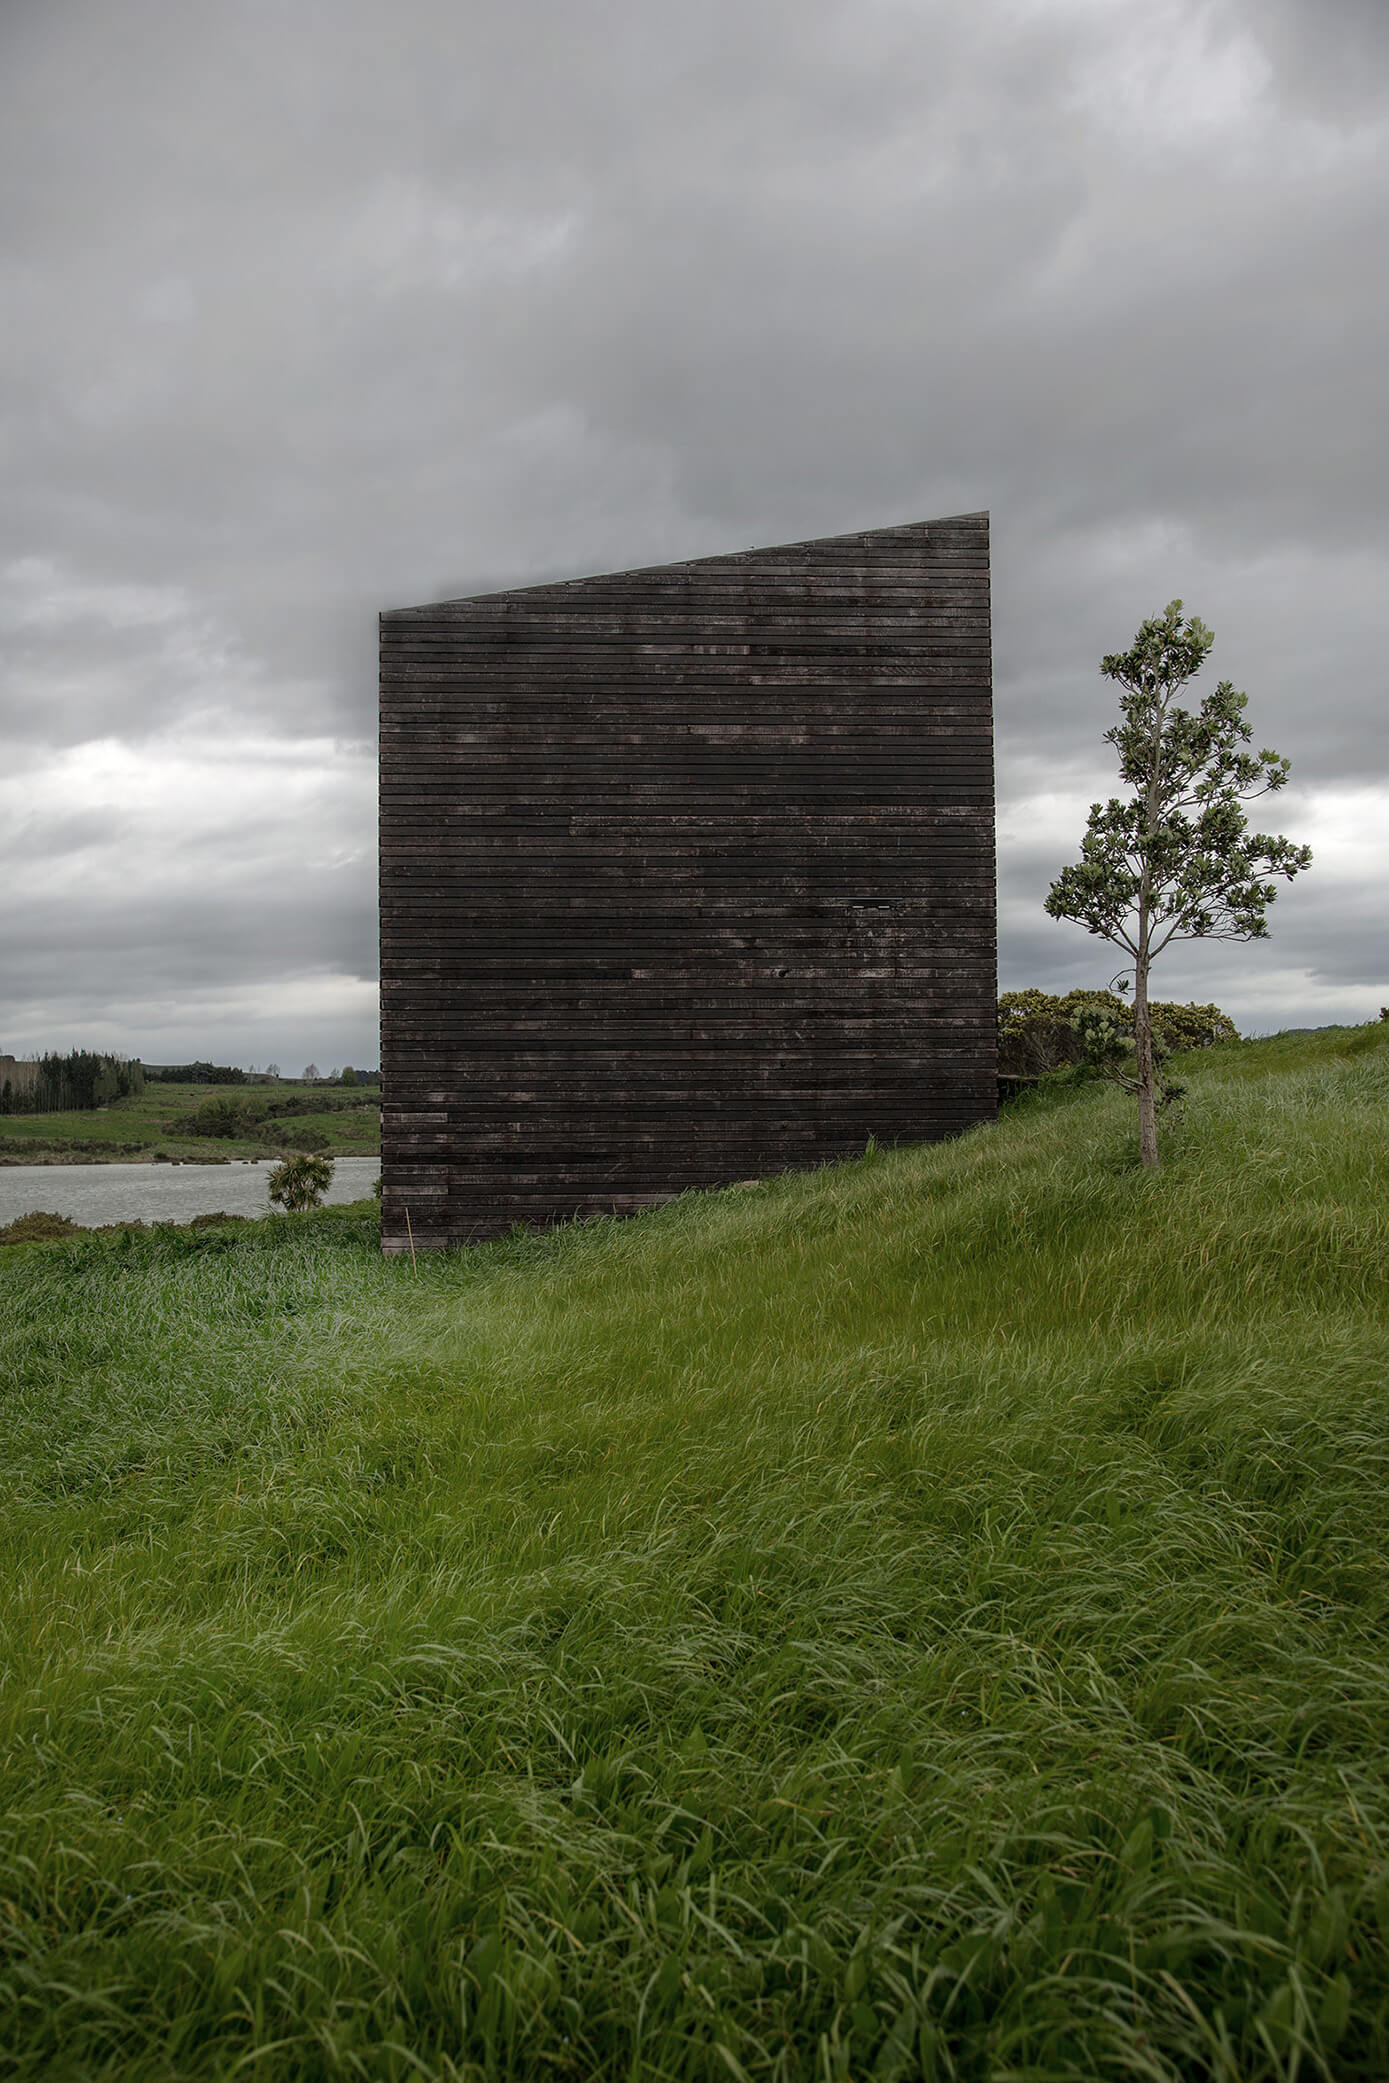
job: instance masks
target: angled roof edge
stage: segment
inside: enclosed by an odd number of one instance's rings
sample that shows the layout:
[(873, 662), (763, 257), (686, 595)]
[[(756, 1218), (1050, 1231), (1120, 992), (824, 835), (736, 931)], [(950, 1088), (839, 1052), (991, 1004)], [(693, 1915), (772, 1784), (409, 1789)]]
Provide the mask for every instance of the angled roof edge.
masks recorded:
[(725, 552), (637, 567), (627, 567), (575, 575), (569, 578), (538, 581), (522, 586), (499, 588), (381, 611), (383, 617), (434, 612), (441, 608), (554, 592), (606, 580), (644, 577), (667, 571), (708, 569), (715, 566), (736, 567), (764, 557), (792, 552), (822, 550), (849, 543), (865, 547), (871, 543), (923, 535), (932, 530), (982, 522), (987, 530), (991, 512), (988, 508), (877, 528), (853, 530), (835, 535), (753, 546), (741, 552)]

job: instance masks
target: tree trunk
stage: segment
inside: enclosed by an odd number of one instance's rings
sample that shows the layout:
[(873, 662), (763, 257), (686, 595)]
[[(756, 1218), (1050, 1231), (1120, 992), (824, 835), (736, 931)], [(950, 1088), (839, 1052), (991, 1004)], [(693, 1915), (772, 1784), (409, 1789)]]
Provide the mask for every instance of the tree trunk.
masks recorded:
[(1148, 964), (1145, 956), (1141, 956), (1135, 967), (1135, 991), (1134, 1018), (1137, 1067), (1141, 1163), (1147, 1169), (1158, 1165), (1156, 1118), (1156, 1081), (1152, 1034), (1148, 998)]

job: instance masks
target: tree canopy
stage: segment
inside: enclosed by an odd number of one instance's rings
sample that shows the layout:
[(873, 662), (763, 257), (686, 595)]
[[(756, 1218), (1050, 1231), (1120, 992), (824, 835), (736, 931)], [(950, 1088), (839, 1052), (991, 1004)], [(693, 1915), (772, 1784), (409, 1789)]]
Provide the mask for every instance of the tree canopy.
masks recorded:
[(1196, 616), (1185, 621), (1177, 598), (1157, 617), (1144, 620), (1129, 651), (1105, 656), (1100, 671), (1120, 685), (1120, 720), (1103, 735), (1116, 748), (1125, 795), (1092, 805), (1078, 863), (1064, 869), (1049, 889), (1044, 908), (1055, 918), (1072, 920), (1118, 947), (1130, 960), (1134, 998), (1135, 1089), (1139, 1098), (1143, 1163), (1156, 1164), (1156, 1080), (1148, 992), (1149, 965), (1168, 945), (1179, 939), (1241, 940), (1267, 936), (1266, 909), (1276, 895), (1275, 876), (1290, 880), (1311, 864), (1311, 850), (1279, 836), (1249, 831), (1244, 805), (1287, 784), (1290, 762), (1270, 749), (1247, 752), (1252, 733), (1243, 718), (1248, 696), (1222, 680), (1194, 712), (1178, 705), (1177, 694), (1201, 669), (1215, 638)]

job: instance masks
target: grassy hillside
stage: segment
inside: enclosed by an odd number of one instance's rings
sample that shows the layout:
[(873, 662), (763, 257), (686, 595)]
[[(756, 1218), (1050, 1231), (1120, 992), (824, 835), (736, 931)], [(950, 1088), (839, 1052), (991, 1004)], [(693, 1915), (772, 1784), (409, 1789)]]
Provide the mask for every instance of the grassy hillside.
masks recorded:
[(367, 1210), (0, 1253), (0, 1657), (0, 2061), (16, 2077), (265, 2078), (1379, 2078), (1389, 2071), (1389, 1576), (1385, 1556), (1389, 1028), (1224, 1049), (1188, 1066), (1189, 1099), (1156, 1176), (1135, 1169), (1130, 1106), (1097, 1087), (1044, 1095), (963, 1140), (439, 1259), (381, 1261)]
[[(173, 1160), (204, 1163), (279, 1153), (293, 1134), (308, 1129), (324, 1133), (328, 1155), (373, 1155), (379, 1151), (379, 1088), (309, 1088), (294, 1080), (281, 1080), (273, 1087), (151, 1083), (141, 1096), (118, 1100), (98, 1109), (0, 1117), (0, 1163), (150, 1161), (159, 1153)], [(266, 1120), (254, 1132), (227, 1139), (191, 1134), (181, 1124), (207, 1104), (229, 1099), (234, 1103), (265, 1106), (321, 1097), (322, 1109), (281, 1120)]]

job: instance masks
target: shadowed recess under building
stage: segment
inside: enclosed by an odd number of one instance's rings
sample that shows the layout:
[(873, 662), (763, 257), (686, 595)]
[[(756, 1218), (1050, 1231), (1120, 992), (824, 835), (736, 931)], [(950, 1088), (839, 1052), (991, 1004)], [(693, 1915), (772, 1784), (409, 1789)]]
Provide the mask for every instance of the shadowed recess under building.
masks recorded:
[(381, 892), (383, 1248), (451, 1245), (528, 1224), (644, 1209), (680, 1192), (860, 1155), (866, 1144), (943, 1138), (995, 1114), (996, 947), (988, 515), (980, 513), (388, 612), (381, 617)]

